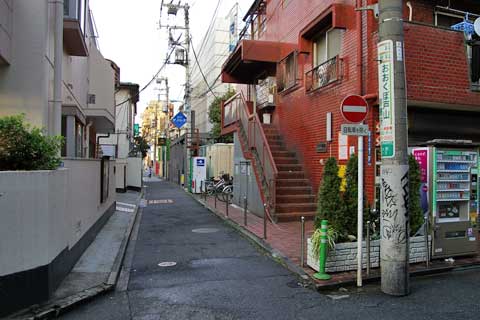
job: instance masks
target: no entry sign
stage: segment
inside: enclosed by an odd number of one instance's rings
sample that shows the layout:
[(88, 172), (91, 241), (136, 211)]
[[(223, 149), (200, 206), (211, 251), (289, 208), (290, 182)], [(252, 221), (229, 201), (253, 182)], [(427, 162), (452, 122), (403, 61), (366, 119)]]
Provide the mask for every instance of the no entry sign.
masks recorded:
[(356, 95), (350, 95), (345, 98), (342, 102), (341, 107), (341, 112), (344, 119), (350, 122), (358, 123), (362, 122), (366, 117), (368, 112), (368, 105), (365, 99), (360, 96)]

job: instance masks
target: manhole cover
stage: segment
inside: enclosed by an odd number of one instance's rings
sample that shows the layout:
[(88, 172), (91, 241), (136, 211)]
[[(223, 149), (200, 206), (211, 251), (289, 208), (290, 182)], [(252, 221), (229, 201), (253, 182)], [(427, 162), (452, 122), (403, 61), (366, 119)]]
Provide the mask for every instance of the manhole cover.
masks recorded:
[(160, 267), (171, 267), (176, 265), (178, 263), (174, 262), (162, 262), (157, 265)]
[(193, 229), (192, 232), (195, 233), (214, 233), (219, 231), (219, 229), (213, 228), (196, 228), (198, 229)]

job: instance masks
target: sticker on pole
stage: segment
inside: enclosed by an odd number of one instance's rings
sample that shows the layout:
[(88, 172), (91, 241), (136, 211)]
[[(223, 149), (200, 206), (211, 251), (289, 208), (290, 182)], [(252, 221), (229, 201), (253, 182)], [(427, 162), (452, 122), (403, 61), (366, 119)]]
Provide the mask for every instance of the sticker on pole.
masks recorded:
[(342, 102), (341, 107), (341, 112), (344, 119), (350, 122), (355, 123), (359, 123), (365, 120), (368, 112), (368, 105), (365, 99), (360, 96), (356, 95), (350, 95), (345, 98)]
[(385, 40), (378, 44), (379, 75), (379, 100), (381, 149), (381, 154), (382, 158), (393, 158), (395, 155), (395, 111), (394, 84), (394, 46), (392, 40)]
[(171, 120), (174, 125), (178, 128), (180, 128), (187, 122), (187, 118), (182, 112), (178, 112)]

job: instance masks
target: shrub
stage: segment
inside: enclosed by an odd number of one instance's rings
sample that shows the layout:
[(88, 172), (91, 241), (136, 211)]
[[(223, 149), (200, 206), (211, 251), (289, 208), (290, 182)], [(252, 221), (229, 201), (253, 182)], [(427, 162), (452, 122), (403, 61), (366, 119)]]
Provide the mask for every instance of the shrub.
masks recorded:
[(63, 141), (63, 137), (57, 137), (45, 136), (40, 128), (31, 128), (24, 120), (24, 115), (0, 117), (0, 171), (13, 170), (52, 170), (58, 168), (60, 161), (60, 151)]
[(332, 157), (328, 159), (324, 168), (322, 182), (318, 194), (318, 198), (317, 213), (315, 219), (315, 227), (320, 229), (321, 220), (325, 219), (328, 220), (328, 224), (336, 230), (340, 231), (342, 226), (340, 214), (342, 205), (341, 203), (340, 190), (341, 179), (338, 175), (338, 167), (335, 158)]
[(415, 159), (413, 155), (409, 155), (409, 211), (410, 231), (410, 235), (414, 235), (423, 224), (424, 222), (423, 212), (421, 206), (420, 200), (420, 196), (421, 178), (420, 167), (418, 163)]

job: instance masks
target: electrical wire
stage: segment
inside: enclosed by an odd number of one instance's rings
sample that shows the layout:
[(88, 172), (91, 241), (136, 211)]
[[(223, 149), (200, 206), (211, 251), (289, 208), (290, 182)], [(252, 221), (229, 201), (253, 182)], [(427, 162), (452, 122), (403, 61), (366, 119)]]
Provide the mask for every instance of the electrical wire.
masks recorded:
[(170, 58), (170, 57), (174, 50), (174, 47), (172, 47), (172, 48), (167, 56), (166, 60), (165, 61), (156, 73), (148, 83), (140, 90), (133, 96), (115, 105), (115, 107), (119, 106), (125, 103), (130, 101), (135, 98), (139, 96), (141, 92), (142, 92), (152, 84), (152, 83), (158, 76), (167, 64), (167, 62)]
[(208, 87), (209, 91), (212, 93), (215, 98), (218, 98), (216, 94), (215, 94), (207, 80), (199, 63), (197, 55), (192, 42), (191, 37), (190, 38), (190, 43), (192, 46), (192, 50), (194, 54), (195, 60), (199, 69), (200, 72), (203, 78), (203, 79)]

